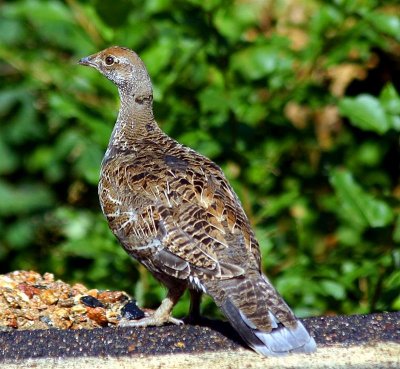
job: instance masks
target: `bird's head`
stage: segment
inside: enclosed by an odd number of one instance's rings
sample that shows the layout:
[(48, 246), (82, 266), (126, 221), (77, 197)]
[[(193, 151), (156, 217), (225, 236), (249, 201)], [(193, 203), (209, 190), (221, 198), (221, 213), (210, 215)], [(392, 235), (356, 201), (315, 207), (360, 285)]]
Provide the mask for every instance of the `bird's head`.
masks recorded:
[(119, 91), (122, 96), (126, 95), (135, 96), (135, 98), (152, 99), (152, 87), (150, 78), (143, 62), (136, 53), (129, 49), (117, 46), (113, 46), (97, 53), (83, 58), (79, 60), (79, 64), (92, 67), (96, 69), (106, 77), (117, 85)]

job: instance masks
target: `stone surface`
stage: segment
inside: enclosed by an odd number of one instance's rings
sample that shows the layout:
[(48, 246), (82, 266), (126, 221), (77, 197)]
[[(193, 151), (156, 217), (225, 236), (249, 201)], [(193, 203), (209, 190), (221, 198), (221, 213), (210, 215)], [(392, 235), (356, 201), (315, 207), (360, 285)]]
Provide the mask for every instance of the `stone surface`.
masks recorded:
[(309, 355), (292, 355), (282, 358), (263, 358), (244, 347), (237, 335), (227, 323), (205, 320), (203, 325), (197, 326), (188, 325), (145, 328), (103, 328), (88, 330), (41, 330), (9, 331), (0, 333), (0, 363), (0, 367), (15, 368), (148, 368), (205, 368), (218, 367), (218, 369), (231, 368), (400, 368), (400, 312), (380, 314), (311, 318), (303, 321), (314, 336), (318, 345), (317, 353)]
[(93, 357), (36, 359), (15, 363), (7, 363), (5, 367), (9, 369), (43, 369), (48, 368), (69, 369), (73, 368), (82, 369), (131, 369), (135, 368), (146, 369), (210, 369), (214, 368), (223, 369), (344, 369), (398, 369), (400, 365), (399, 353), (400, 345), (392, 343), (381, 344), (368, 346), (338, 347), (334, 346), (319, 348), (315, 354), (299, 354), (281, 358), (268, 358), (262, 357), (247, 349), (241, 349), (231, 352), (220, 351), (191, 354), (171, 354), (158, 356), (116, 357)]

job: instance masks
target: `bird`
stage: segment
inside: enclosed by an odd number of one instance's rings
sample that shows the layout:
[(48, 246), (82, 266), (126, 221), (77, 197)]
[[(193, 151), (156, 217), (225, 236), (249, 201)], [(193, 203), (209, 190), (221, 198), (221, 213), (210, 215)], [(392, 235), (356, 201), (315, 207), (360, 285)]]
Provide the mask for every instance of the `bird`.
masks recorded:
[(127, 253), (148, 269), (167, 289), (167, 295), (153, 314), (124, 324), (131, 326), (160, 326), (168, 323), (179, 324), (184, 323), (172, 316), (172, 310), (187, 288), (190, 293), (190, 316), (199, 317), (202, 293), (210, 296), (248, 346), (262, 356), (281, 356), (291, 353), (313, 353), (316, 349), (316, 342), (293, 312), (262, 271), (259, 245), (239, 199), (219, 166), (209, 159), (192, 149), (179, 143), (162, 131), (155, 119), (153, 111), (153, 91), (151, 79), (144, 63), (135, 52), (125, 47), (113, 46), (81, 59), (77, 63), (95, 69), (117, 86), (120, 99), (120, 109), (101, 166), (98, 190), (101, 208), (108, 222), (109, 227)]

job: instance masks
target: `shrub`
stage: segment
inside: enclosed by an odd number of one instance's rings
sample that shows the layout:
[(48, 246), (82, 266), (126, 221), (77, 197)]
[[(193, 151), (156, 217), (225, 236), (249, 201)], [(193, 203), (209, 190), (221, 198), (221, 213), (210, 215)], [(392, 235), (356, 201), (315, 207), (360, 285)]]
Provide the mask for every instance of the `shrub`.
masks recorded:
[[(96, 188), (100, 163), (110, 135), (118, 107), (116, 88), (95, 71), (76, 67), (79, 58), (114, 44), (124, 45), (137, 51), (146, 63), (154, 84), (156, 118), (163, 129), (176, 139), (208, 156), (221, 166), (239, 195), (260, 241), (265, 271), (298, 314), (357, 313), (400, 309), (400, 229), (399, 142), (400, 118), (399, 75), (400, 48), (400, 7), (396, 1), (253, 1), (194, 0), (186, 1), (154, 0), (138, 3), (127, 0), (116, 2), (60, 0), (20, 0), (3, 4), (0, 16), (0, 71), (2, 78), (0, 89), (0, 267), (2, 272), (18, 269), (48, 271), (67, 281), (81, 281), (98, 288), (125, 289), (136, 296), (140, 303), (154, 306), (164, 296), (163, 288), (141, 267), (133, 263), (117, 244), (100, 212)], [(188, 305), (184, 300), (175, 311), (181, 315)], [(213, 309), (208, 300), (204, 309), (210, 313)]]

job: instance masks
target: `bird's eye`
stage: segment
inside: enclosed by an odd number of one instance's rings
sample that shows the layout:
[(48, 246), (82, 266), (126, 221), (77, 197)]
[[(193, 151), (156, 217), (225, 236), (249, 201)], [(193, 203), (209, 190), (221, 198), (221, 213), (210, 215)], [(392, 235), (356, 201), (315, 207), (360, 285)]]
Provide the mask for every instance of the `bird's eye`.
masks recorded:
[(114, 63), (114, 58), (111, 56), (107, 56), (105, 59), (105, 61), (106, 65), (110, 66), (111, 65)]

